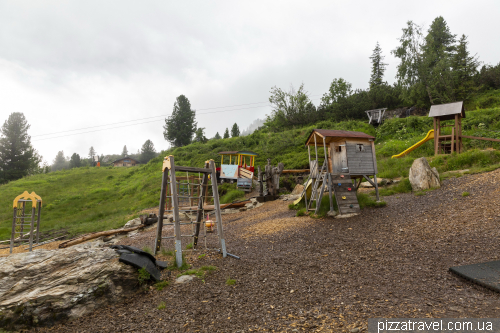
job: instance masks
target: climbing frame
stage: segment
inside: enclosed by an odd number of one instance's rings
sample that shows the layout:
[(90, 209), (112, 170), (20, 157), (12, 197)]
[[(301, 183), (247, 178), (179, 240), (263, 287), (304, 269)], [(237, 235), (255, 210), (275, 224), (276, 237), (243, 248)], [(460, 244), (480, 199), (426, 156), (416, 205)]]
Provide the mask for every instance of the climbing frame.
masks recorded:
[(29, 251), (32, 251), (33, 242), (39, 243), (39, 231), (42, 203), (42, 199), (35, 192), (29, 193), (26, 191), (14, 199), (13, 204), (13, 218), (10, 243), (10, 254), (15, 246), (29, 245)]
[[(155, 238), (154, 254), (156, 255), (162, 246), (162, 240), (173, 240), (177, 267), (182, 266), (182, 239), (192, 238), (193, 249), (197, 247), (200, 236), (204, 238), (206, 249), (207, 247), (207, 230), (204, 226), (205, 206), (208, 200), (213, 200), (213, 209), (215, 216), (216, 233), (220, 252), (225, 258), (227, 254), (222, 223), (215, 165), (213, 160), (207, 161), (204, 168), (188, 167), (175, 165), (174, 156), (166, 156), (163, 162), (161, 192), (156, 239)], [(163, 226), (173, 226), (173, 235), (165, 237), (163, 235)], [(191, 229), (191, 234), (182, 234), (189, 225)], [(181, 213), (187, 217), (186, 222), (181, 222)], [(199, 177), (191, 177), (188, 173), (196, 173)], [(165, 214), (172, 213), (171, 218)], [(164, 219), (169, 221), (164, 223)]]

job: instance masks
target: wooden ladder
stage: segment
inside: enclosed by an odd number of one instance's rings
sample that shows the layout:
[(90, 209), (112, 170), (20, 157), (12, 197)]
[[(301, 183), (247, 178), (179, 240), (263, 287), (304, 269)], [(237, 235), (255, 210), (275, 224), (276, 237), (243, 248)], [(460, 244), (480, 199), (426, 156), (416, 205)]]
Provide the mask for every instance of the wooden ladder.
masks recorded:
[(360, 213), (360, 208), (359, 203), (357, 198), (356, 189), (352, 181), (349, 173), (343, 173), (339, 174), (331, 174), (331, 182), (335, 195), (336, 201), (338, 206), (339, 214), (341, 215), (357, 213)]
[[(310, 211), (314, 210), (316, 215), (319, 211), (319, 210), (324, 192), (324, 188), (326, 184), (330, 189), (330, 175), (327, 171), (327, 159), (325, 161), (314, 181), (309, 202), (307, 202), (307, 210)], [(312, 206), (312, 201), (316, 202), (316, 206), (314, 209)], [(319, 193), (318, 192), (318, 187), (321, 186)], [(307, 196), (306, 192), (304, 196)]]

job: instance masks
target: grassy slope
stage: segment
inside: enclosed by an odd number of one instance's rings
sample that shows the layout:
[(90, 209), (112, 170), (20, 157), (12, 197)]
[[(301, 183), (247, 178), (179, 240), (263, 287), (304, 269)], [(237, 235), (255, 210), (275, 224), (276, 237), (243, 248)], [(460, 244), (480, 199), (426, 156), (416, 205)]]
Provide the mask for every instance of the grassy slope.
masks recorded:
[[(119, 227), (143, 209), (158, 205), (160, 191), (161, 171), (161, 159), (167, 154), (175, 155), (177, 165), (202, 166), (204, 161), (211, 159), (220, 162), (217, 152), (227, 150), (250, 150), (260, 153), (255, 165), (263, 166), (269, 156), (273, 165), (282, 161), (287, 169), (304, 168), (308, 165), (307, 149), (303, 145), (312, 128), (336, 129), (360, 131), (376, 136), (376, 150), (380, 177), (407, 177), (409, 168), (415, 158), (426, 156), (431, 159), (431, 165), (437, 167), (440, 172), (457, 169), (470, 168), (482, 170), (500, 167), (500, 152), (481, 150), (488, 147), (500, 149), (500, 144), (476, 140), (463, 140), (468, 152), (458, 155), (433, 157), (432, 141), (428, 142), (402, 159), (390, 159), (392, 155), (400, 152), (422, 139), (432, 126), (432, 119), (427, 117), (412, 117), (408, 118), (388, 120), (377, 129), (362, 121), (350, 121), (338, 123), (324, 121), (311, 126), (274, 133), (262, 130), (246, 137), (212, 140), (205, 144), (197, 143), (165, 152), (145, 165), (132, 168), (80, 168), (33, 176), (0, 186), (0, 240), (9, 238), (12, 215), (12, 200), (25, 190), (39, 194), (44, 199), (44, 208), (42, 212), (41, 230), (45, 232), (56, 229), (64, 229), (73, 234), (104, 230)], [(468, 102), (468, 108), (476, 111), (467, 111), (467, 118), (463, 120), (464, 135), (481, 136), (500, 139), (500, 91), (490, 91)], [(489, 108), (477, 110), (481, 105)]]

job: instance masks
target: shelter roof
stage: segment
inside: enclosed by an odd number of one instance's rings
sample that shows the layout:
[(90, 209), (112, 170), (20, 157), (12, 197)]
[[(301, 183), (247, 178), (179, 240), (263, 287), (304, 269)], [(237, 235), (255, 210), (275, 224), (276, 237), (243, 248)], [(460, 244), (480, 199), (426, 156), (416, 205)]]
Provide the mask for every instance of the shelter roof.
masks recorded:
[(222, 151), (224, 152), (219, 152), (218, 155), (243, 155), (258, 156), (258, 154), (254, 152), (248, 151)]
[(429, 113), (429, 117), (438, 117), (443, 120), (453, 119), (456, 114), (461, 114), (462, 118), (465, 118), (465, 112), (463, 104), (463, 100), (458, 102), (436, 105), (432, 105)]
[(123, 157), (112, 162), (110, 163), (114, 163), (127, 159), (132, 160), (138, 163), (140, 163), (139, 161), (131, 157), (127, 156)]
[[(314, 140), (313, 135), (315, 134), (322, 138), (325, 138), (326, 143), (333, 141), (338, 141), (334, 139), (349, 138), (375, 139), (376, 138), (363, 132), (352, 131), (336, 130), (314, 129), (311, 133), (306, 141), (305, 145), (314, 145)], [(322, 141), (316, 143), (322, 147)]]

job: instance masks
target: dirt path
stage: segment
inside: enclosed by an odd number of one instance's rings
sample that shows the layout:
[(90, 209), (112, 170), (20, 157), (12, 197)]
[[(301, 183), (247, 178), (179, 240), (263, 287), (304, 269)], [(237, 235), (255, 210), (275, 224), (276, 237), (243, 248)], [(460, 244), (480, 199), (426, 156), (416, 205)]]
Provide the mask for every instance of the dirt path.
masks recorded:
[[(193, 266), (214, 265), (218, 270), (189, 284), (171, 285), (161, 291), (151, 290), (128, 300), (66, 324), (37, 331), (78, 332), (199, 332), (299, 331), (347, 332), (354, 327), (366, 327), (368, 317), (497, 317), (500, 309), (500, 295), (461, 279), (447, 271), (450, 266), (497, 259), (500, 254), (500, 186), (500, 169), (493, 172), (447, 180), (442, 188), (423, 195), (403, 194), (385, 198), (388, 206), (377, 209), (364, 209), (360, 216), (347, 219), (311, 219), (307, 217), (294, 217), (295, 212), (287, 210), (287, 202), (275, 201), (253, 210), (224, 216), (228, 251), (242, 257), (237, 260), (212, 254), (199, 259), (195, 256), (189, 259)], [(237, 280), (234, 286), (225, 285), (228, 278)], [(167, 305), (164, 309), (157, 309), (162, 301)], [(461, 196), (466, 191), (471, 195)]]

